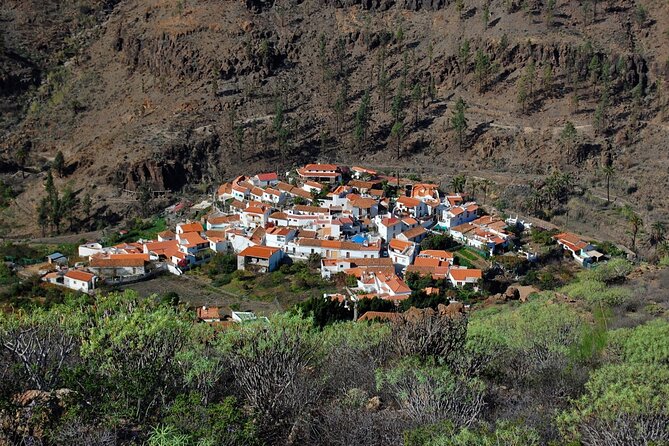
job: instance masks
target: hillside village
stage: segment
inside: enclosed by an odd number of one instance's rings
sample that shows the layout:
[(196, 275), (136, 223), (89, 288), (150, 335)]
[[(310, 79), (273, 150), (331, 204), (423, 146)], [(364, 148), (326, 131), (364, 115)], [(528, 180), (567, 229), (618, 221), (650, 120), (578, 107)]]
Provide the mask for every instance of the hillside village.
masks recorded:
[[(482, 258), (505, 254), (536, 260), (536, 254), (527, 249), (518, 249), (517, 235), (532, 226), (526, 222), (484, 214), (477, 203), (461, 193), (444, 193), (434, 184), (384, 176), (371, 169), (355, 166), (349, 168), (332, 164), (308, 164), (280, 178), (277, 173), (262, 173), (251, 176), (240, 176), (218, 187), (210, 210), (198, 221), (186, 221), (176, 224), (173, 230), (161, 231), (154, 240), (140, 240), (108, 246), (93, 242), (78, 246), (78, 256), (88, 261), (76, 268), (60, 268), (45, 275), (42, 280), (83, 292), (92, 292), (103, 283), (115, 285), (150, 279), (163, 272), (180, 275), (211, 260), (216, 253), (234, 253), (237, 257), (237, 269), (259, 274), (276, 271), (282, 264), (304, 261), (319, 265), (322, 278), (331, 279), (340, 274), (347, 277), (345, 290), (324, 297), (344, 301), (378, 298), (399, 303), (413, 294), (405, 279), (411, 274), (447, 281), (453, 288), (469, 287), (476, 291), (483, 281), (484, 269), (460, 265), (453, 252), (443, 249), (421, 249), (421, 241), (430, 236), (449, 235), (454, 241), (480, 254)], [(586, 265), (603, 257), (593, 246), (572, 234), (562, 233), (553, 237), (579, 264)]]

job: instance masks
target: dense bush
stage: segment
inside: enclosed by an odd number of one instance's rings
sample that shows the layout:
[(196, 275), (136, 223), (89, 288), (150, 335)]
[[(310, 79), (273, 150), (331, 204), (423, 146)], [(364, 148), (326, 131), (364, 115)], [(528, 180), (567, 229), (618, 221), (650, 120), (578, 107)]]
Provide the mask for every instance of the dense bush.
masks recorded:
[[(140, 299), (133, 291), (95, 298), (71, 295), (48, 307), (3, 314), (0, 318), (0, 406), (1, 434), (10, 444), (77, 445), (275, 445), (296, 444), (323, 445), (534, 445), (545, 444), (566, 445), (643, 444), (646, 440), (665, 445), (667, 439), (669, 373), (668, 322), (659, 320), (631, 329), (607, 331), (605, 313), (592, 315), (545, 292), (527, 302), (491, 307), (455, 319), (424, 313), (401, 317), (389, 324), (336, 321), (340, 303), (319, 298), (302, 305), (302, 313), (276, 315), (268, 322), (249, 322), (221, 332), (199, 322), (174, 299)], [(40, 391), (22, 395), (42, 395), (46, 400), (35, 399), (29, 409), (16, 406), (16, 396), (33, 389)], [(43, 402), (57, 394), (68, 396), (57, 405)]]

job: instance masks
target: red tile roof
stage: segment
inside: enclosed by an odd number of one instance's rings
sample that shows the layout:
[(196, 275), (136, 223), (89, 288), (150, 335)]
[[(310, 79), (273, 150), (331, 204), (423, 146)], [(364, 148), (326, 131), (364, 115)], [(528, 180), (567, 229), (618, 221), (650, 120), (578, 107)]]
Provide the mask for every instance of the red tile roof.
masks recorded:
[(278, 176), (275, 172), (271, 172), (269, 173), (265, 173), (257, 174), (256, 177), (259, 181), (267, 182), (272, 181), (276, 181), (278, 180)]
[(410, 229), (402, 233), (403, 236), (410, 240), (419, 237), (424, 234), (428, 232), (427, 231), (423, 226), (417, 226), (415, 227)]
[(209, 307), (203, 306), (205, 307), (197, 307), (197, 317), (202, 320), (209, 319), (220, 319), (219, 308), (217, 307)]
[(419, 206), (421, 203), (421, 201), (417, 199), (409, 197), (403, 196), (397, 199), (397, 203), (401, 204), (408, 208), (413, 208)]
[(107, 257), (95, 256), (91, 257), (90, 266), (93, 267), (137, 267), (144, 266), (149, 260), (149, 254), (112, 254)]
[(246, 257), (253, 257), (257, 258), (268, 259), (277, 252), (281, 250), (278, 248), (263, 246), (250, 246), (245, 249), (239, 253), (239, 256)]
[(78, 270), (69, 270), (65, 275), (65, 277), (67, 277), (71, 279), (86, 282), (90, 282), (94, 279), (95, 275), (84, 271)]
[(482, 271), (479, 269), (454, 268), (453, 268), (449, 271), (449, 275), (456, 281), (465, 281), (469, 279), (482, 279)]
[(182, 232), (186, 233), (191, 232), (203, 232), (203, 227), (201, 223), (197, 222), (193, 223), (183, 223), (178, 225)]
[(415, 244), (414, 243), (409, 241), (405, 241), (398, 239), (395, 238), (390, 241), (389, 246), (391, 249), (396, 250), (402, 252), (411, 247)]
[(190, 232), (188, 233), (184, 233), (179, 236), (180, 243), (184, 246), (189, 247), (207, 243), (207, 240), (201, 237), (199, 233), (195, 232)]
[(318, 163), (320, 164), (307, 164), (304, 168), (304, 170), (311, 171), (334, 171), (339, 169), (338, 165), (332, 164), (322, 164)]

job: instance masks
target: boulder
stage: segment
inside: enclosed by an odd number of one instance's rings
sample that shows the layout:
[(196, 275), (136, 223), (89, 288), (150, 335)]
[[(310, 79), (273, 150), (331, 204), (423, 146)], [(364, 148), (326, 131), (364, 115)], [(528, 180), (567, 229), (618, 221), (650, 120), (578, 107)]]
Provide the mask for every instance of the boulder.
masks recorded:
[(515, 287), (513, 286), (509, 286), (506, 291), (504, 295), (506, 300), (517, 300), (520, 298), (520, 294), (519, 290)]

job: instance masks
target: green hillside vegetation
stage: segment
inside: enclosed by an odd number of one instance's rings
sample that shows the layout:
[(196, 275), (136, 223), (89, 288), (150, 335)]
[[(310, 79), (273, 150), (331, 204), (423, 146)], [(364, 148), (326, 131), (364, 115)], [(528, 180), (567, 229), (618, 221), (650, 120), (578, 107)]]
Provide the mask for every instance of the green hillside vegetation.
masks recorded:
[[(566, 304), (551, 292), (540, 293), (523, 304), (516, 302), (475, 311), (467, 317), (453, 318), (425, 315), (388, 324), (326, 321), (316, 324), (300, 310), (273, 316), (269, 322), (246, 323), (220, 332), (196, 321), (191, 310), (155, 299), (141, 299), (132, 291), (89, 298), (70, 295), (61, 303), (5, 314), (0, 320), (0, 365), (4, 373), (0, 386), (0, 418), (21, 421), (3, 424), (0, 433), (8, 442), (39, 441), (46, 445), (110, 444), (139, 445), (271, 445), (275, 444), (352, 445), (588, 445), (611, 444), (667, 444), (669, 408), (669, 321), (659, 318), (633, 328), (606, 330), (609, 297), (588, 296), (584, 306)], [(579, 283), (613, 280), (609, 270), (602, 269), (582, 274)], [(599, 305), (595, 312), (585, 310), (592, 301)]]

